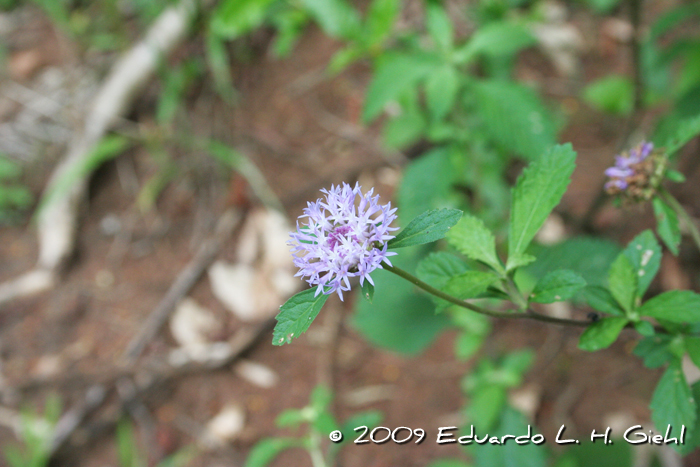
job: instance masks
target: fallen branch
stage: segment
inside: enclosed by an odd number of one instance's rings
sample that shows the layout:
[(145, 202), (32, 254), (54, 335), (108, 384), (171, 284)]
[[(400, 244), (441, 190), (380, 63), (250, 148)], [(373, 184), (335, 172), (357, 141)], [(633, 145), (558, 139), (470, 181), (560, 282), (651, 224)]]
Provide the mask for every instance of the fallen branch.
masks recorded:
[[(99, 90), (87, 115), (82, 130), (76, 134), (69, 145), (65, 159), (55, 168), (45, 192), (50, 194), (67, 174), (79, 173), (76, 168), (85, 165), (85, 161), (106, 134), (118, 120), (126, 115), (136, 97), (149, 81), (162, 57), (174, 49), (184, 38), (196, 14), (196, 0), (181, 0), (176, 4), (168, 8), (156, 19), (143, 40), (138, 43), (115, 64)], [(39, 257), (35, 269), (7, 283), (0, 285), (0, 304), (21, 296), (33, 294), (48, 289), (53, 285), (57, 271), (73, 253), (78, 219), (78, 208), (85, 194), (92, 171), (82, 172), (73, 180), (69, 188), (58, 193), (49, 205), (43, 208), (37, 218), (37, 231), (39, 239)]]
[(128, 345), (123, 357), (127, 365), (132, 365), (141, 354), (146, 345), (152, 340), (169, 318), (178, 302), (186, 296), (202, 274), (216, 258), (227, 239), (230, 238), (241, 217), (241, 213), (229, 209), (219, 220), (214, 237), (203, 243), (195, 256), (179, 274), (165, 295), (147, 318), (137, 334)]

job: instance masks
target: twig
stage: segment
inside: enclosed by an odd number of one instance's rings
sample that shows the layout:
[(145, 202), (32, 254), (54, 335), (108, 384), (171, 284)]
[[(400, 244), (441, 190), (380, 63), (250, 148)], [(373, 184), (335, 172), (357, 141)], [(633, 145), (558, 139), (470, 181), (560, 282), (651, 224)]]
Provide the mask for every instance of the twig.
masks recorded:
[[(160, 60), (171, 51), (183, 40), (195, 16), (197, 4), (194, 0), (182, 0), (168, 8), (156, 19), (143, 40), (138, 43), (122, 58), (114, 66), (93, 100), (93, 104), (86, 117), (82, 131), (77, 132), (70, 144), (65, 159), (54, 169), (45, 193), (53, 192), (67, 174), (77, 173), (76, 168), (84, 165), (86, 160), (105, 135), (120, 118), (126, 115), (139, 91), (148, 83)], [(60, 191), (55, 200), (43, 209), (37, 219), (37, 229), (39, 240), (39, 258), (35, 270), (0, 286), (0, 303), (45, 290), (51, 287), (57, 272), (74, 250), (78, 219), (78, 207), (86, 192), (89, 178), (92, 172), (88, 171), (76, 177), (69, 189)], [(39, 276), (43, 280), (31, 282), (31, 287), (17, 287), (17, 284), (25, 284)]]
[(179, 274), (168, 291), (148, 317), (137, 334), (128, 345), (123, 357), (126, 365), (132, 365), (141, 354), (145, 347), (155, 336), (168, 319), (178, 302), (185, 297), (205, 270), (215, 259), (227, 239), (231, 236), (241, 217), (241, 213), (229, 209), (220, 219), (217, 226), (215, 236), (202, 245), (195, 256)]
[(500, 312), (479, 307), (468, 302), (457, 298), (443, 292), (433, 287), (407, 272), (394, 266), (389, 266), (384, 262), (381, 267), (405, 279), (429, 293), (459, 306), (484, 315), (497, 318), (512, 319), (529, 319), (556, 324), (583, 327), (589, 326), (592, 322), (586, 321), (558, 318), (540, 314), (529, 309), (524, 312)]
[(88, 389), (84, 401), (64, 414), (59, 420), (54, 428), (53, 437), (49, 453), (51, 458), (59, 450), (87, 416), (99, 407), (105, 399), (106, 391), (105, 387), (101, 385), (94, 385)]

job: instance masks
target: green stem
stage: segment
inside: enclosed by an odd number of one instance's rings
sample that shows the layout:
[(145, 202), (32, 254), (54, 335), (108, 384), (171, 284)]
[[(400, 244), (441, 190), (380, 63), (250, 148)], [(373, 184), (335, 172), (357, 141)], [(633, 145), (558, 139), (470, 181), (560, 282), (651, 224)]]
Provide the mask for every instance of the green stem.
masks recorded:
[(445, 293), (433, 287), (407, 272), (395, 266), (390, 266), (386, 263), (382, 263), (382, 267), (387, 270), (408, 281), (427, 292), (437, 297), (445, 300), (456, 305), (484, 315), (497, 318), (512, 319), (528, 319), (555, 324), (586, 327), (592, 324), (588, 321), (584, 321), (568, 319), (562, 319), (540, 314), (530, 309), (520, 312), (501, 312), (485, 309)]
[(683, 220), (687, 226), (698, 249), (700, 251), (700, 234), (693, 220), (687, 212), (682, 206), (665, 188), (659, 187), (658, 192), (660, 196)]
[(308, 451), (310, 455), (312, 462), (313, 467), (326, 467), (326, 463), (322, 452), (320, 447), (321, 441), (320, 436), (315, 432), (311, 434), (311, 445)]

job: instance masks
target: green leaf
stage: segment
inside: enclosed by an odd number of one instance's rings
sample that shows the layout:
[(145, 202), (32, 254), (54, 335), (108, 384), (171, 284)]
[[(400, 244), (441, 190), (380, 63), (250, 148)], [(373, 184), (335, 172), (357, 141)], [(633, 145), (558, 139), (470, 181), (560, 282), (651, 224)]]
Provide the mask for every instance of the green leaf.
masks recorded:
[(456, 180), (457, 170), (450, 156), (450, 151), (446, 148), (436, 148), (409, 163), (406, 168), (398, 191), (399, 219), (404, 225), (425, 211), (431, 209), (447, 207), (452, 205), (450, 199), (454, 197), (452, 186)]
[(641, 320), (634, 322), (634, 326), (637, 331), (643, 336), (649, 337), (654, 336), (656, 332), (654, 327), (649, 321)]
[(660, 246), (651, 230), (646, 230), (635, 237), (628, 245), (624, 251), (624, 255), (628, 258), (634, 270), (637, 277), (637, 286), (636, 297), (643, 297), (650, 284), (656, 275), (659, 269), (662, 255)]
[(700, 322), (700, 295), (694, 292), (690, 291), (673, 290), (659, 295), (645, 302), (638, 310), (641, 315), (675, 323), (695, 323)]
[(607, 348), (616, 340), (621, 331), (628, 322), (628, 319), (623, 317), (606, 317), (588, 327), (582, 334), (579, 341), (578, 348), (585, 351), (595, 351)]
[(439, 459), (430, 463), (427, 467), (471, 467), (470, 465), (461, 460), (457, 459)]
[(468, 268), (464, 262), (455, 256), (451, 254), (443, 252), (433, 252), (419, 263), (416, 269), (416, 275), (423, 281), (438, 289), (442, 289), (451, 278), (468, 270)]
[(634, 349), (633, 354), (644, 359), (644, 365), (648, 368), (657, 368), (662, 366), (674, 357), (674, 354), (669, 350), (669, 346), (673, 338), (667, 335), (657, 335), (646, 337), (640, 341)]
[(508, 21), (488, 23), (477, 30), (465, 45), (455, 52), (453, 59), (455, 63), (464, 64), (481, 54), (493, 57), (504, 56), (510, 56), (516, 53), (520, 50), (535, 44), (537, 40), (528, 29), (522, 25)]
[(696, 337), (686, 336), (684, 339), (686, 349), (689, 356), (695, 365), (700, 369), (700, 337)]
[(389, 241), (388, 248), (400, 248), (434, 242), (444, 237), (450, 228), (458, 222), (462, 215), (462, 211), (455, 209), (433, 209), (425, 212), (417, 217), (393, 239)]
[(368, 280), (364, 280), (364, 282), (362, 286), (361, 287), (361, 293), (363, 297), (371, 303), (372, 303), (374, 296), (374, 289), (375, 291), (374, 285), (371, 284)]
[(462, 300), (474, 298), (486, 291), (489, 286), (499, 279), (492, 272), (474, 271), (467, 271), (451, 278), (445, 285), (444, 290), (446, 293)]
[(559, 301), (565, 301), (571, 298), (577, 291), (586, 286), (586, 281), (579, 275), (571, 270), (561, 269), (562, 270), (552, 271), (539, 281), (530, 295), (530, 301), (538, 303), (551, 303)]
[(284, 438), (267, 438), (260, 441), (252, 448), (244, 465), (244, 467), (264, 467), (271, 463), (280, 453), (288, 449), (301, 446), (301, 442), (295, 438), (286, 437)]
[[(529, 443), (524, 445), (520, 445), (509, 441), (501, 445), (487, 443), (482, 445), (473, 445), (470, 450), (475, 460), (475, 467), (547, 467), (546, 450), (541, 446)], [(516, 433), (528, 433), (528, 426), (533, 424), (526, 417), (511, 407), (506, 405), (500, 414), (499, 421), (493, 432), (489, 431), (489, 437), (494, 436), (500, 438), (506, 435), (512, 435)], [(479, 425), (474, 425), (478, 428), (477, 435), (483, 433)], [(532, 429), (532, 434), (536, 433), (536, 429)]]
[(218, 5), (212, 14), (210, 24), (210, 30), (219, 37), (231, 40), (245, 34), (261, 25), (265, 18), (266, 13), (273, 0), (222, 0)]
[(659, 197), (654, 197), (652, 201), (655, 215), (657, 222), (657, 232), (667, 247), (674, 255), (678, 255), (678, 248), (681, 241), (681, 235), (678, 218), (676, 212)]
[(590, 285), (584, 288), (584, 296), (588, 304), (595, 310), (617, 316), (623, 316), (625, 311), (621, 308), (608, 289), (598, 286), (590, 286)]
[(429, 3), (426, 12), (426, 27), (431, 37), (438, 47), (444, 50), (450, 49), (453, 44), (453, 27), (450, 19), (443, 6), (437, 3)]
[(676, 170), (667, 168), (665, 174), (666, 179), (676, 183), (682, 183), (686, 181), (686, 177), (680, 172)]
[(276, 317), (277, 323), (273, 332), (273, 345), (281, 345), (292, 342), (291, 340), (298, 337), (307, 330), (320, 311), (329, 296), (323, 293), (314, 296), (318, 288), (314, 287), (296, 294), (289, 299), (282, 305), (280, 313)]
[[(512, 195), (512, 200), (511, 222), (509, 232), (509, 256), (517, 256), (524, 252), (553, 209), (560, 201), (570, 181), (570, 177), (575, 167), (575, 159), (576, 155), (570, 144), (556, 146), (526, 168), (518, 179)], [(509, 257), (507, 270), (512, 269), (512, 261)]]
[(425, 85), (426, 99), (426, 103), (431, 116), (435, 121), (440, 120), (448, 114), (450, 110), (454, 107), (460, 83), (458, 71), (450, 65), (445, 65), (432, 72), (428, 77)]
[(483, 343), (486, 337), (485, 335), (468, 332), (461, 332), (455, 341), (455, 354), (458, 360), (465, 361), (472, 357), (479, 349)]
[(683, 373), (679, 362), (674, 361), (669, 366), (660, 380), (652, 397), (650, 407), (652, 411), (652, 420), (659, 432), (665, 432), (668, 425), (680, 432), (680, 426), (693, 427), (696, 419), (696, 403)]
[(589, 105), (597, 110), (612, 114), (625, 116), (630, 114), (633, 108), (634, 94), (634, 86), (630, 79), (624, 76), (618, 75), (610, 75), (594, 82), (585, 87), (583, 91), (583, 98)]
[(481, 81), (472, 84), (469, 91), (475, 100), (477, 115), (482, 119), (485, 133), (503, 150), (533, 160), (538, 158), (556, 143), (556, 128), (550, 113), (543, 105), (538, 95), (530, 89), (515, 83), (503, 81)]
[(615, 7), (620, 3), (620, 0), (585, 0), (590, 5), (599, 13), (608, 13)]
[(499, 418), (502, 410), (505, 406), (507, 393), (506, 388), (498, 385), (484, 385), (476, 390), (471, 396), (469, 404), (466, 408), (466, 413), (470, 424), (474, 425), (481, 431), (486, 431), (491, 429)]
[(505, 272), (501, 262), (496, 253), (495, 242), (494, 236), (481, 220), (471, 215), (464, 215), (460, 221), (448, 232), (447, 239), (450, 245), (469, 258), (483, 263), (489, 266), (500, 274), (504, 274)]
[(608, 275), (609, 289), (612, 295), (618, 303), (625, 311), (629, 312), (634, 309), (636, 293), (638, 288), (637, 281), (637, 276), (633, 267), (629, 259), (622, 252), (612, 264)]
[(676, 132), (673, 137), (669, 138), (663, 145), (666, 149), (666, 153), (669, 157), (674, 156), (676, 152), (683, 148), (686, 144), (700, 133), (700, 115), (696, 116), (696, 117), (684, 120), (678, 127)]
[(318, 23), (322, 30), (331, 37), (349, 40), (356, 40), (360, 38), (360, 17), (356, 9), (344, 0), (301, 0), (301, 3), (309, 13)]
[(388, 121), (384, 126), (382, 133), (382, 138), (387, 148), (396, 149), (404, 148), (418, 141), (423, 134), (426, 128), (426, 122), (422, 114), (416, 110), (403, 112), (402, 114)]
[(616, 243), (598, 238), (582, 237), (576, 237), (552, 246), (532, 245), (528, 251), (537, 257), (536, 262), (522, 270), (538, 279), (542, 278), (550, 271), (557, 269), (569, 269), (577, 273), (586, 280), (587, 284), (599, 286), (607, 285), (606, 279), (610, 266), (620, 252), (620, 248)]
[(286, 409), (277, 416), (275, 420), (275, 425), (280, 428), (284, 428), (288, 427), (295, 428), (307, 421), (307, 418), (302, 410), (296, 409)]
[[(440, 332), (450, 325), (449, 315), (443, 314), (435, 314), (433, 303), (425, 294), (416, 294), (414, 286), (407, 281), (393, 274), (378, 274), (373, 278), (376, 288), (382, 292), (375, 296), (372, 304), (365, 300), (355, 300), (356, 309), (352, 317), (352, 324), (368, 341), (377, 346), (410, 355), (417, 354), (426, 348)], [(411, 248), (392, 258), (392, 264), (406, 270), (414, 270), (416, 261), (416, 252)]]
[(412, 54), (388, 53), (383, 55), (377, 66), (376, 70), (368, 88), (365, 100), (365, 107), (363, 113), (363, 121), (368, 122), (377, 117), (388, 103), (397, 100), (406, 90), (415, 86), (417, 82), (432, 72), (439, 63), (434, 56), (425, 54)]
[(365, 29), (367, 36), (367, 42), (369, 47), (381, 45), (384, 40), (389, 36), (393, 28), (395, 19), (399, 12), (400, 4), (400, 0), (373, 0), (369, 7), (366, 19)]

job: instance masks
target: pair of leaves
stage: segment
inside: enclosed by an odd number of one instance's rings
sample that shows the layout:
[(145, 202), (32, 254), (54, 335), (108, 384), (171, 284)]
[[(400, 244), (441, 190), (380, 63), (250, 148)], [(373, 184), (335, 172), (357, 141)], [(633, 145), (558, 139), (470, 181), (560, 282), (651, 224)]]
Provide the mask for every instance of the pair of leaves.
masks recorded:
[(644, 312), (637, 306), (660, 267), (661, 249), (653, 234), (650, 230), (646, 230), (633, 239), (623, 252), (619, 254), (611, 266), (608, 275), (608, 289), (600, 287), (587, 287), (585, 295), (590, 306), (599, 311), (616, 316), (604, 318), (590, 326), (580, 337), (579, 348), (588, 351), (594, 351), (606, 348), (614, 342), (623, 328), (630, 322), (630, 318), (635, 317), (636, 325), (640, 333), (653, 334), (653, 327), (647, 322), (638, 320), (638, 314), (645, 316), (652, 316)]
[(568, 185), (575, 166), (576, 155), (570, 144), (555, 146), (524, 170), (517, 182), (512, 194), (512, 203), (511, 222), (509, 230), (509, 256), (505, 271), (501, 262), (496, 253), (494, 236), (485, 226), (481, 220), (471, 216), (465, 216), (448, 235), (448, 240), (452, 246), (470, 258), (485, 264), (501, 275), (535, 260), (525, 252), (536, 234), (554, 208), (560, 201)]

